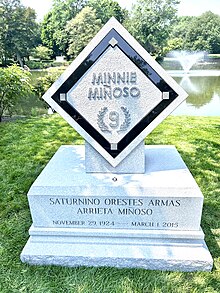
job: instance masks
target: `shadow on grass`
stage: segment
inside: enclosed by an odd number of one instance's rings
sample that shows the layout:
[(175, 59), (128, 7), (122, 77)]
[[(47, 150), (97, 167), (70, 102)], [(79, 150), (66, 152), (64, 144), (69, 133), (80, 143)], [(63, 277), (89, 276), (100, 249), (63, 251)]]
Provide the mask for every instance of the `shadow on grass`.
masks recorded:
[(217, 241), (217, 236), (219, 236), (212, 232), (217, 230), (217, 234), (219, 233), (220, 225), (219, 219), (220, 211), (219, 199), (220, 187), (220, 156), (219, 154), (220, 144), (210, 140), (200, 139), (195, 139), (193, 143), (195, 146), (195, 151), (191, 157), (189, 153), (182, 151), (181, 150), (181, 154), (186, 164), (189, 168), (202, 192), (204, 196), (204, 201), (202, 219), (201, 225), (205, 234), (205, 240), (213, 258), (218, 258), (220, 255), (220, 250), (219, 245)]

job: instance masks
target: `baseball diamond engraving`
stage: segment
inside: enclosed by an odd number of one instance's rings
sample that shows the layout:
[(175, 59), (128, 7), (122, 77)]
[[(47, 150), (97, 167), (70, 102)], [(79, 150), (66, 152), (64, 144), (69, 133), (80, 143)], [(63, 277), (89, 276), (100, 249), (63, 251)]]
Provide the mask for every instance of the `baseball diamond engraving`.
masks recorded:
[(184, 100), (186, 99), (187, 95), (184, 91), (137, 42), (123, 27), (116, 19), (111, 18), (95, 37), (72, 63), (70, 66), (52, 86), (43, 97), (50, 105), (53, 108), (71, 125), (114, 167), (118, 165), (138, 144)]

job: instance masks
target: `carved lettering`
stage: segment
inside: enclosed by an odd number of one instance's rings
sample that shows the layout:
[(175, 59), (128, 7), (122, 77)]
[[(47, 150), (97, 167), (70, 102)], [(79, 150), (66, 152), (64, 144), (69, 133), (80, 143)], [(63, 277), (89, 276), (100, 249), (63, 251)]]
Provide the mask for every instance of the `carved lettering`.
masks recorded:
[(133, 85), (137, 85), (137, 76), (136, 72), (105, 72), (101, 73), (93, 73), (91, 84), (93, 86), (89, 88), (88, 95), (88, 99), (92, 101), (93, 100), (105, 100), (109, 99), (134, 98), (140, 98), (141, 93), (139, 88)]
[(164, 206), (171, 207), (169, 206), (178, 207), (180, 206), (180, 200), (173, 200), (165, 199), (167, 200), (160, 199), (156, 199), (154, 200), (150, 200), (149, 204), (147, 205), (152, 206)]
[(99, 214), (97, 215), (102, 215), (113, 214), (113, 212), (111, 208), (79, 208), (77, 212), (77, 214), (85, 214), (89, 215), (93, 214), (95, 215)]
[(106, 198), (104, 201), (105, 205), (120, 206), (128, 205), (129, 206), (143, 206), (144, 202), (143, 204), (143, 199), (124, 199), (110, 198)]
[(50, 201), (50, 205), (100, 205), (100, 199), (96, 198), (50, 198), (49, 201)]
[(152, 209), (141, 209), (135, 208), (137, 209), (131, 208), (126, 208), (120, 209), (119, 207), (118, 212), (118, 214), (121, 215), (152, 215), (153, 211)]

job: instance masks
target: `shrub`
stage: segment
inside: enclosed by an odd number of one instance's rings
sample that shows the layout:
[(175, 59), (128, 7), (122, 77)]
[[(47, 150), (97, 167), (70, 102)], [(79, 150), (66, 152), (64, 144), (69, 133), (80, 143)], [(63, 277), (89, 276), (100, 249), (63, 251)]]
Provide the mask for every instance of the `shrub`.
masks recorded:
[(63, 72), (65, 68), (64, 67), (60, 67), (58, 68), (52, 68), (48, 70), (48, 74), (42, 77), (37, 78), (35, 86), (35, 92), (40, 99), (42, 96), (56, 80), (62, 73)]
[(0, 121), (1, 123), (3, 114), (8, 113), (6, 114), (12, 115), (12, 111), (14, 106), (21, 97), (28, 97), (32, 91), (33, 89), (31, 84), (30, 83), (30, 73), (21, 68), (16, 65), (13, 65), (6, 68), (0, 68)]
[(45, 46), (41, 45), (38, 46), (33, 50), (32, 55), (34, 58), (39, 58), (41, 60), (50, 60), (52, 55), (53, 55), (53, 51)]

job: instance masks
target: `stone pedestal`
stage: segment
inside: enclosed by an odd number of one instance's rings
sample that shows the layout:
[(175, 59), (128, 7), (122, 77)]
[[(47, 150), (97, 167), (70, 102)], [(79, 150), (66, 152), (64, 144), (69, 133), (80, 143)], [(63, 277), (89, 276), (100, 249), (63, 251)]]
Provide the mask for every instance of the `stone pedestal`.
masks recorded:
[(21, 261), (32, 264), (45, 265), (80, 266), (104, 266), (187, 271), (210, 271), (212, 267), (212, 258), (206, 246), (203, 233), (200, 226), (203, 202), (203, 196), (195, 181), (174, 146), (145, 146), (145, 174), (86, 173), (85, 168), (84, 154), (85, 150), (84, 146), (62, 146), (53, 157), (32, 186), (28, 194), (28, 198), (33, 222), (29, 232), (30, 237), (21, 254)]

